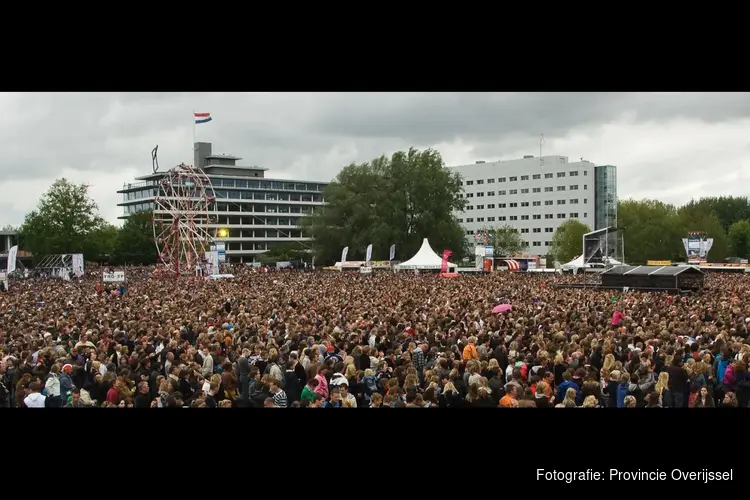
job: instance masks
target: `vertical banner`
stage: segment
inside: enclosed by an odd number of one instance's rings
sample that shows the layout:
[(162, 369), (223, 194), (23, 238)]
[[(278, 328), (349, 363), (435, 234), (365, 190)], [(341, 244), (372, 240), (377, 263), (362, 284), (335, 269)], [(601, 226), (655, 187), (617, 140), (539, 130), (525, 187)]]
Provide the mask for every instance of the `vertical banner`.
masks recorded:
[(444, 250), (442, 256), (441, 269), (441, 273), (446, 273), (448, 268), (448, 260), (450, 256), (453, 252), (450, 250)]
[(221, 265), (222, 264), (226, 262), (226, 243), (222, 242), (217, 242), (216, 244), (216, 248), (218, 255), (218, 261)]
[(342, 251), (341, 260), (342, 270), (344, 265), (345, 264), (348, 253), (349, 247), (347, 245)]
[(704, 233), (694, 232), (688, 233), (688, 238), (684, 238), (682, 240), (687, 256), (687, 262), (690, 264), (705, 264), (707, 261), (707, 256), (713, 244), (713, 238), (707, 238)]
[(16, 262), (17, 258), (18, 246), (16, 245), (9, 249), (7, 260), (7, 273), (8, 275), (12, 273), (16, 270)]
[(312, 256), (311, 265), (312, 270), (314, 271), (315, 269), (315, 256)]
[(74, 275), (78, 278), (82, 277), (84, 274), (84, 258), (83, 254), (72, 254), (72, 271)]
[(366, 249), (366, 262), (370, 262), (372, 257), (372, 251), (373, 245), (371, 244), (369, 244)]
[(390, 248), (389, 255), (389, 259), (390, 261), (394, 260), (395, 256), (396, 246), (395, 244), (392, 244)]

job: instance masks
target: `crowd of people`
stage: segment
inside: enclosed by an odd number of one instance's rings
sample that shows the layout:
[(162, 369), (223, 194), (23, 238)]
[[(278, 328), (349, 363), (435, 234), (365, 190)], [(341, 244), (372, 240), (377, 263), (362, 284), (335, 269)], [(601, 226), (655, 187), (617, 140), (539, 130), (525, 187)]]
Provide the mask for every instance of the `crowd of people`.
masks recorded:
[[(666, 293), (616, 292), (593, 288), (560, 290), (555, 285), (580, 278), (551, 274), (498, 273), (444, 280), (430, 274), (380, 272), (368, 276), (330, 271), (261, 273), (237, 266), (230, 280), (205, 280), (193, 277), (155, 279), (145, 268), (126, 270), (126, 284), (100, 283), (101, 274), (88, 272), (82, 280), (60, 281), (36, 277), (11, 281), (9, 290), (0, 294), (0, 407), (235, 408), (390, 408), (407, 407), (440, 408), (488, 407), (519, 408), (747, 407), (750, 402), (750, 342), (748, 338), (750, 278), (743, 274), (708, 274), (703, 292), (683, 296)], [(492, 308), (501, 303), (512, 304), (508, 312), (493, 315)]]

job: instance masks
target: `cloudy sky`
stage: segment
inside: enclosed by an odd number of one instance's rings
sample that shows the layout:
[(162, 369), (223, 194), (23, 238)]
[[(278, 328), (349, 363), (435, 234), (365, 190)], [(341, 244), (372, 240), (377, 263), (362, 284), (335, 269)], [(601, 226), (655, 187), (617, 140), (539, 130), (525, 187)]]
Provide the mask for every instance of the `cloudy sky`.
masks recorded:
[(680, 204), (694, 197), (714, 195), (746, 195), (750, 179), (750, 93), (539, 93), (523, 94), (493, 93), (98, 93), (65, 94), (0, 94), (0, 132), (2, 139), (0, 225), (19, 224), (56, 177), (88, 183), (104, 217), (113, 222), (122, 212), (116, 192), (123, 184), (151, 171), (150, 150), (158, 143), (162, 168), (192, 161), (192, 110), (211, 113), (214, 121), (197, 127), (197, 140), (213, 142), (215, 151), (243, 156), (242, 164), (266, 167), (268, 177), (329, 181), (347, 163), (366, 160), (412, 146), (438, 148), (449, 165), (520, 158), (525, 154), (539, 155), (539, 134), (545, 134), (545, 153), (618, 166), (619, 197), (649, 197)]

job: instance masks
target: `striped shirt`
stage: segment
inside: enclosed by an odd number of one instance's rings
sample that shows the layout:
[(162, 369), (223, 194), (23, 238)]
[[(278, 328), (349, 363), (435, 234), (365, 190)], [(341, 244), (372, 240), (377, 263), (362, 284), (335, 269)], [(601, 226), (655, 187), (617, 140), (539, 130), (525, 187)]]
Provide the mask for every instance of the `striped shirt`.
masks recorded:
[(285, 391), (280, 389), (279, 392), (275, 393), (273, 396), (274, 403), (277, 407), (282, 408), (286, 408), (287, 406), (287, 397)]

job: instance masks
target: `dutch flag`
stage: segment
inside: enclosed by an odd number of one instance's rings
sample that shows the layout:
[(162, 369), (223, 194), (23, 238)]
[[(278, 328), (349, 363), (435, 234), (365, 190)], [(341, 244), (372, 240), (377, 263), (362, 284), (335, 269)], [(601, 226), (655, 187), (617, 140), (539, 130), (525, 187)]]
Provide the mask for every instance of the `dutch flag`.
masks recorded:
[(210, 115), (210, 113), (198, 113), (194, 112), (195, 125), (196, 124), (206, 123), (212, 121), (212, 119)]

